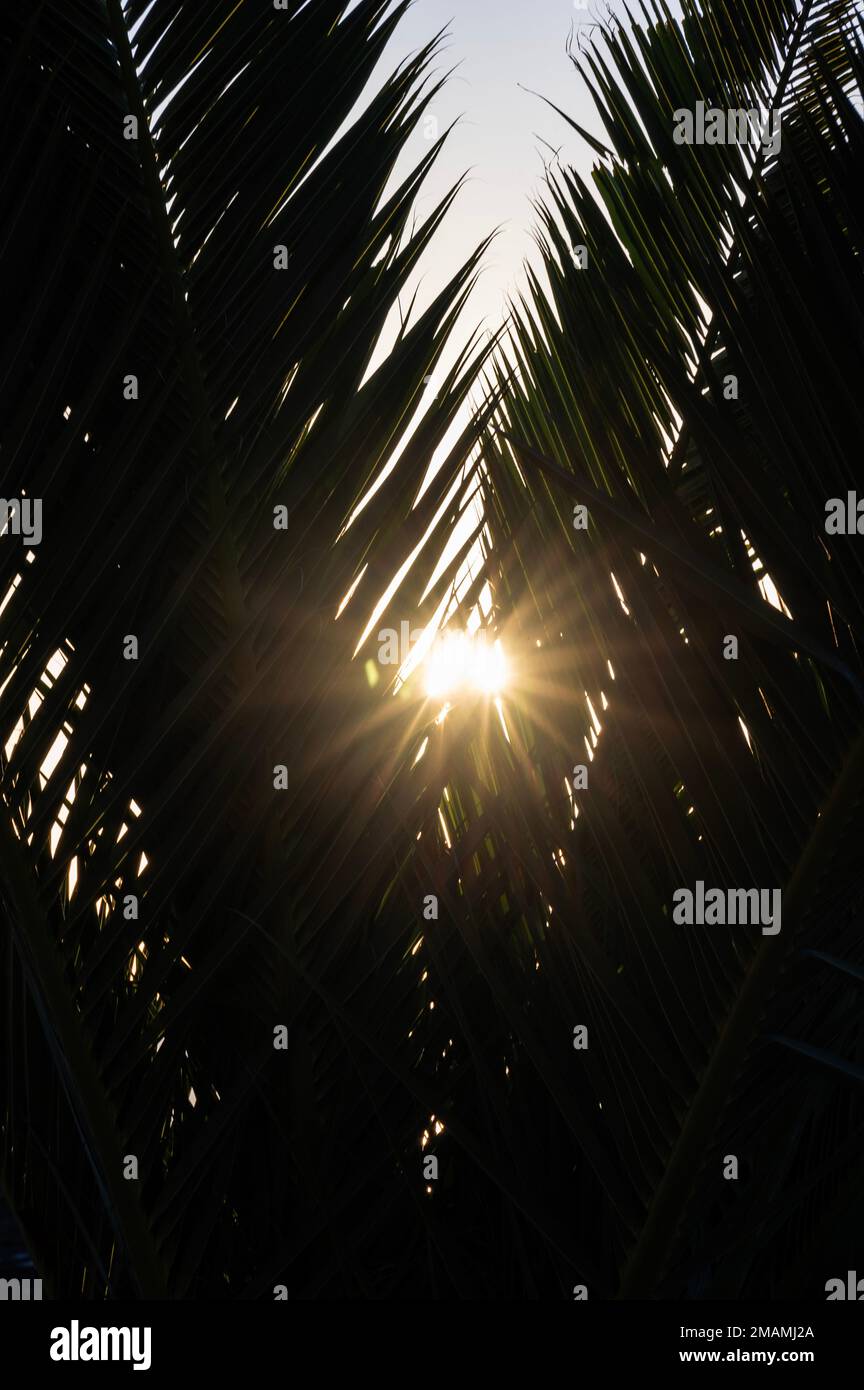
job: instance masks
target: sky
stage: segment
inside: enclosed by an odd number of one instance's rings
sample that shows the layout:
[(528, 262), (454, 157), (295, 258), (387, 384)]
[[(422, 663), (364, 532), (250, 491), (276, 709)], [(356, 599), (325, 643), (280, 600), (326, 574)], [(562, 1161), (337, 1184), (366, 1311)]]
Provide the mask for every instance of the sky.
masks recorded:
[[(587, 176), (594, 158), (584, 141), (541, 98), (545, 96), (594, 134), (603, 135), (584, 85), (567, 54), (567, 47), (602, 10), (598, 0), (587, 0), (591, 10), (572, 0), (417, 0), (395, 34), (372, 82), (376, 85), (385, 72), (444, 28), (449, 32), (435, 70), (456, 69), (443, 91), (435, 97), (408, 143), (396, 173), (402, 176), (427, 151), (429, 135), (460, 117), (416, 202), (418, 217), (426, 216), (453, 183), (467, 170), (470, 177), (420, 266), (420, 309), (464, 260), (467, 251), (498, 226), (502, 230), (486, 256), (484, 272), (466, 311), (459, 339), (481, 321), (492, 331), (501, 323), (507, 295), (518, 286), (523, 259), (533, 251), (530, 235), (533, 218), (531, 200), (541, 194), (544, 163), (560, 148), (560, 158)], [(622, 15), (623, 0), (607, 0), (606, 9)]]
[[(494, 333), (506, 316), (507, 298), (522, 286), (525, 257), (540, 261), (530, 235), (535, 218), (531, 202), (542, 194), (544, 166), (555, 156), (588, 178), (595, 156), (587, 145), (545, 101), (552, 102), (591, 133), (604, 136), (585, 85), (568, 56), (568, 43), (575, 51), (592, 20), (606, 13), (622, 16), (623, 0), (573, 0), (416, 0), (393, 37), (366, 91), (376, 91), (387, 72), (443, 30), (449, 31), (433, 69), (440, 74), (455, 69), (443, 90), (431, 101), (407, 143), (390, 184), (398, 183), (430, 148), (428, 142), (458, 120), (414, 205), (419, 219), (424, 219), (465, 172), (469, 177), (402, 296), (405, 306), (418, 287), (415, 313), (421, 312), (477, 244), (498, 227), (500, 231), (483, 262), (483, 271), (426, 391), (431, 394), (465, 341), (479, 325)], [(479, 515), (475, 504), (466, 508), (429, 579), (430, 586), (470, 533)], [(467, 401), (429, 463), (422, 493), (471, 413)], [(395, 310), (369, 367), (371, 373), (382, 360), (397, 329), (399, 316)], [(381, 473), (367, 501), (399, 459), (400, 446)], [(462, 570), (462, 585), (470, 581), (471, 565)], [(439, 623), (440, 613), (430, 623), (430, 636)]]

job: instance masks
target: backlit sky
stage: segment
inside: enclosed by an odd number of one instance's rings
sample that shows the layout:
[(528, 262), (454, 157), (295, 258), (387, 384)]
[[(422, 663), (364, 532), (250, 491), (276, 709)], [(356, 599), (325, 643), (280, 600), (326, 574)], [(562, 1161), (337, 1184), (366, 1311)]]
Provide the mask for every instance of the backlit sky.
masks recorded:
[[(456, 68), (445, 88), (432, 101), (408, 142), (394, 176), (394, 183), (405, 176), (427, 150), (428, 118), (434, 118), (441, 132), (460, 117), (415, 204), (419, 220), (424, 219), (465, 171), (470, 176), (421, 263), (416, 311), (421, 311), (477, 244), (497, 226), (501, 231), (486, 256), (482, 275), (427, 390), (434, 393), (440, 376), (477, 324), (496, 331), (506, 312), (506, 297), (520, 287), (523, 260), (537, 254), (530, 236), (534, 215), (531, 203), (542, 191), (544, 164), (555, 155), (587, 176), (595, 157), (585, 143), (542, 98), (547, 98), (593, 134), (604, 134), (583, 84), (567, 54), (568, 40), (575, 49), (581, 29), (591, 21), (591, 12), (567, 0), (417, 0), (396, 33), (370, 85), (374, 90), (389, 70), (444, 29), (450, 31), (435, 67), (441, 73)], [(475, 507), (468, 507), (447, 544), (429, 584), (462, 544), (477, 519)], [(469, 410), (467, 402), (430, 464), (427, 480), (462, 428)], [(622, 14), (623, 0), (605, 0), (605, 13)], [(369, 369), (376, 367), (390, 343), (386, 333)], [(600, 0), (587, 0), (596, 16), (603, 13)], [(415, 287), (416, 278), (403, 298), (407, 306)], [(398, 315), (390, 321), (395, 334)]]
[[(469, 180), (424, 260), (419, 309), (457, 268), (469, 250), (497, 225), (502, 232), (487, 254), (485, 270), (466, 315), (465, 331), (482, 320), (492, 330), (500, 324), (507, 294), (518, 285), (522, 260), (533, 252), (530, 233), (533, 217), (530, 200), (541, 192), (544, 161), (560, 146), (560, 158), (587, 175), (594, 156), (573, 130), (540, 98), (545, 96), (594, 134), (603, 134), (581, 80), (567, 55), (567, 45), (591, 19), (589, 10), (578, 8), (573, 0), (417, 0), (394, 37), (376, 78), (445, 27), (450, 31), (436, 69), (457, 69), (426, 112), (442, 129), (461, 116), (417, 202), (418, 215), (424, 216), (464, 171), (470, 171)], [(428, 148), (422, 120), (406, 149), (398, 171), (403, 175)], [(605, 9), (622, 15), (622, 0), (610, 0)], [(595, 16), (603, 13), (598, 0), (588, 0)]]

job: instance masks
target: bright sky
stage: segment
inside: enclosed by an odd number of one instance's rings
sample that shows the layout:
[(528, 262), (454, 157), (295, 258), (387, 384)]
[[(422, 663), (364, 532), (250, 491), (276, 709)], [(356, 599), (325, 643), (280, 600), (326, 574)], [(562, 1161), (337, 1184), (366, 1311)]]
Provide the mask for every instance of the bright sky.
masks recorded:
[[(417, 220), (423, 220), (465, 171), (470, 177), (428, 250), (404, 298), (406, 306), (419, 279), (416, 312), (420, 312), (484, 237), (497, 227), (501, 230), (485, 258), (484, 271), (428, 389), (434, 393), (438, 378), (479, 323), (494, 332), (506, 312), (506, 297), (519, 287), (524, 258), (537, 255), (530, 236), (534, 218), (531, 200), (541, 195), (544, 167), (558, 149), (560, 159), (588, 176), (593, 156), (588, 146), (542, 99), (543, 95), (594, 134), (603, 136), (585, 88), (566, 52), (592, 18), (580, 0), (414, 0), (370, 84), (373, 91), (393, 67), (444, 29), (449, 31), (434, 69), (441, 74), (456, 68), (444, 89), (432, 100), (407, 144), (392, 181), (403, 179), (429, 148), (428, 142), (458, 119), (416, 203)], [(479, 516), (476, 504), (468, 506), (437, 563), (430, 584), (466, 540)], [(469, 413), (467, 403), (430, 463), (429, 478)], [(377, 366), (390, 344), (386, 332), (369, 370)], [(447, 598), (430, 626), (430, 639), (450, 602)], [(606, 12), (622, 12), (624, 0), (606, 0)], [(470, 582), (470, 567), (463, 566), (461, 584)], [(587, 0), (597, 16), (600, 0)], [(390, 327), (395, 334), (399, 315), (393, 314)], [(374, 626), (380, 607), (370, 617), (368, 631)], [(419, 660), (425, 644), (420, 643), (414, 655)]]
[[(428, 149), (428, 141), (458, 119), (415, 205), (419, 221), (424, 219), (465, 171), (470, 175), (403, 297), (406, 306), (419, 280), (416, 312), (420, 312), (484, 237), (497, 227), (501, 231), (485, 257), (483, 273), (428, 389), (431, 393), (466, 339), (480, 323), (491, 332), (501, 324), (508, 296), (520, 287), (523, 260), (538, 256), (530, 235), (534, 217), (531, 201), (542, 193), (544, 165), (555, 154), (588, 177), (594, 156), (586, 144), (542, 98), (547, 98), (593, 134), (604, 135), (585, 88), (568, 55), (568, 41), (575, 50), (580, 33), (603, 11), (599, 0), (560, 0), (414, 0), (369, 85), (373, 91), (393, 67), (444, 29), (449, 31), (434, 69), (441, 74), (456, 68), (444, 89), (429, 105), (403, 152), (392, 182), (402, 180)], [(438, 562), (430, 584), (466, 540), (479, 514), (469, 505)], [(465, 405), (430, 463), (428, 478), (463, 426), (470, 409)], [(369, 369), (374, 371), (390, 344), (386, 332)], [(605, 13), (623, 14), (623, 0), (603, 0)], [(390, 327), (395, 335), (399, 317), (394, 311)]]
[[(522, 259), (531, 254), (532, 198), (541, 192), (544, 160), (559, 146), (561, 158), (587, 175), (593, 161), (589, 148), (540, 97), (544, 95), (593, 133), (602, 134), (586, 92), (567, 54), (567, 45), (591, 19), (590, 11), (572, 0), (417, 0), (394, 37), (381, 68), (389, 68), (445, 27), (450, 33), (436, 68), (457, 68), (443, 92), (436, 97), (407, 146), (398, 170), (403, 175), (425, 152), (430, 116), (441, 130), (461, 116), (417, 202), (418, 215), (425, 215), (466, 169), (471, 176), (424, 261), (418, 307), (422, 307), (464, 258), (465, 252), (498, 225), (503, 229), (487, 256), (485, 270), (466, 316), (465, 331), (482, 320), (492, 330), (500, 323), (507, 294), (517, 286)], [(622, 15), (623, 0), (611, 0), (607, 9)], [(587, 0), (596, 15), (600, 13), (599, 0)]]

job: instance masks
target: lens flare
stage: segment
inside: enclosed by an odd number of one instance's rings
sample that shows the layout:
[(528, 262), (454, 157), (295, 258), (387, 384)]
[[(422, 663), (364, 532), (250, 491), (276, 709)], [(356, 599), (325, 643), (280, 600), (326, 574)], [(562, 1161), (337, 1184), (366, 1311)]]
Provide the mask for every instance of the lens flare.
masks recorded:
[(448, 631), (440, 635), (433, 644), (425, 662), (425, 682), (427, 695), (436, 698), (460, 691), (472, 691), (494, 696), (503, 691), (508, 671), (500, 639), (489, 642), (482, 628), (473, 635), (463, 632)]

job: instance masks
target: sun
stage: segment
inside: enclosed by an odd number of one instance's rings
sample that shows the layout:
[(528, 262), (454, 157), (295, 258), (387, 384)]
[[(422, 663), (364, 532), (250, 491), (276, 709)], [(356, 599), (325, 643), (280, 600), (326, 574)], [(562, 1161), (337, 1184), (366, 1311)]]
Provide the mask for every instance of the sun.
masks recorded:
[(450, 695), (459, 691), (480, 693), (495, 697), (503, 691), (507, 678), (507, 665), (500, 639), (488, 640), (483, 629), (472, 635), (466, 632), (449, 630), (437, 637), (424, 662), (426, 695), (435, 698)]

